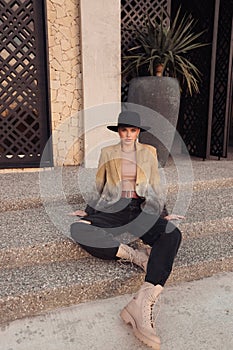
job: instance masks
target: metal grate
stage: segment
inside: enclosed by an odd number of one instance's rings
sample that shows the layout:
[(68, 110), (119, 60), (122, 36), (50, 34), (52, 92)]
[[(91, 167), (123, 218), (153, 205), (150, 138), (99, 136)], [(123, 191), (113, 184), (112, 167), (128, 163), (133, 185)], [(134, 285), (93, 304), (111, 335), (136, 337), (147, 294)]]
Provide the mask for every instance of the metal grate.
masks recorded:
[[(143, 21), (144, 21), (145, 13), (148, 13), (152, 19), (157, 18), (163, 9), (170, 13), (170, 0), (121, 0), (121, 48), (122, 56), (127, 55), (127, 50), (134, 45), (134, 38), (129, 30), (130, 26), (138, 26), (142, 25)], [(128, 83), (122, 80), (122, 101), (127, 101), (128, 89)], [(126, 63), (122, 60), (122, 70), (124, 70)]]
[(230, 96), (229, 97), (230, 91), (228, 82), (229, 72), (229, 64), (231, 40), (232, 22), (233, 4), (233, 0), (221, 0), (220, 3), (219, 13), (217, 46), (216, 57), (215, 82), (214, 87), (214, 93), (211, 138), (210, 154), (216, 156), (221, 157), (226, 156), (226, 144), (228, 135), (226, 125), (226, 121), (228, 118), (228, 111), (227, 107)]
[[(162, 8), (166, 9), (169, 13), (174, 14), (181, 4), (181, 11), (191, 13), (194, 18), (198, 20), (196, 28), (197, 32), (206, 30), (201, 39), (204, 43), (209, 43), (210, 45), (194, 51), (191, 56), (192, 62), (198, 67), (202, 74), (202, 81), (200, 85), (200, 93), (192, 96), (187, 94), (185, 88), (183, 89), (180, 108), (180, 112), (178, 124), (178, 129), (189, 151), (190, 155), (198, 156), (204, 158), (210, 155), (221, 156), (226, 156), (228, 123), (228, 113), (230, 109), (230, 82), (231, 76), (229, 70), (229, 62), (233, 59), (230, 56), (231, 36), (232, 24), (233, 0), (209, 0), (200, 2), (199, 0), (187, 1), (174, 0), (170, 1), (162, 0), (158, 1), (154, 0), (121, 0), (122, 10), (121, 9), (122, 20), (122, 56), (126, 55), (128, 49), (134, 45), (134, 39), (128, 29), (132, 25), (137, 26), (141, 25), (143, 21), (145, 12), (149, 13), (151, 17), (156, 18), (159, 14)], [(123, 81), (122, 84), (122, 101), (127, 101), (128, 87), (128, 83)], [(215, 78), (212, 85), (213, 66), (210, 63), (216, 60)], [(212, 52), (213, 46), (213, 42), (217, 36), (217, 48), (216, 52)], [(211, 98), (211, 91), (214, 85), (213, 95)], [(122, 70), (125, 68), (123, 60), (122, 65)], [(220, 2), (220, 7), (218, 12), (218, 4)], [(215, 32), (215, 26), (217, 22), (217, 27)]]
[[(211, 44), (198, 50), (194, 50), (190, 56), (192, 63), (196, 65), (202, 74), (202, 80), (199, 85), (200, 93), (198, 94), (189, 95), (184, 88), (182, 92), (180, 110), (178, 124), (178, 129), (190, 154), (204, 158), (206, 155), (206, 145), (208, 122), (208, 112), (210, 80), (211, 64), (211, 55), (212, 49)], [(184, 1), (181, 3), (183, 12), (191, 13), (194, 19), (198, 20), (195, 28), (197, 32), (207, 30), (202, 36), (200, 40), (204, 43), (211, 43), (213, 34), (214, 6), (214, 0), (210, 0), (203, 2), (196, 0), (189, 2)], [(176, 0), (173, 0), (173, 4), (172, 13), (176, 13), (177, 9), (180, 5), (180, 1)]]
[[(0, 0), (0, 34), (1, 38), (0, 55), (0, 167), (7, 167), (39, 166), (42, 151), (45, 144), (49, 137), (49, 119), (47, 85), (46, 56), (45, 44), (44, 5), (43, 1), (33, 0)], [(50, 156), (48, 155), (47, 163), (50, 165)]]
[[(182, 1), (182, 7), (184, 11), (191, 12), (194, 18), (198, 19), (197, 30), (200, 31), (205, 29), (206, 31), (201, 40), (211, 45), (200, 49), (193, 52), (192, 60), (202, 73), (202, 81), (200, 85), (200, 93), (189, 97), (184, 91), (182, 94), (180, 111), (178, 129), (189, 151), (190, 155), (206, 158), (210, 155), (221, 157), (226, 155), (227, 136), (228, 126), (228, 110), (227, 105), (230, 105), (229, 96), (229, 83), (230, 79), (229, 70), (230, 53), (231, 39), (232, 13), (233, 0), (208, 0), (204, 2), (194, 0), (191, 2)], [(172, 12), (175, 12), (177, 7), (181, 4), (179, 0), (173, 0), (173, 5)], [(214, 43), (217, 37), (217, 51), (214, 50)]]

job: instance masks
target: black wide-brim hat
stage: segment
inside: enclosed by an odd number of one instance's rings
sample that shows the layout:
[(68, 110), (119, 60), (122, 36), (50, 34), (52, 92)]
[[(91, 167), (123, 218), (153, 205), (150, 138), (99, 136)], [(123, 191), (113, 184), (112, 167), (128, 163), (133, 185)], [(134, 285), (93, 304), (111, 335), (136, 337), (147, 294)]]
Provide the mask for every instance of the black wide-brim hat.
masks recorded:
[(141, 133), (150, 129), (150, 127), (141, 125), (140, 115), (136, 112), (130, 111), (124, 111), (120, 113), (118, 117), (118, 124), (113, 126), (107, 126), (108, 129), (115, 132), (118, 132), (118, 128), (121, 127), (135, 127), (140, 128)]

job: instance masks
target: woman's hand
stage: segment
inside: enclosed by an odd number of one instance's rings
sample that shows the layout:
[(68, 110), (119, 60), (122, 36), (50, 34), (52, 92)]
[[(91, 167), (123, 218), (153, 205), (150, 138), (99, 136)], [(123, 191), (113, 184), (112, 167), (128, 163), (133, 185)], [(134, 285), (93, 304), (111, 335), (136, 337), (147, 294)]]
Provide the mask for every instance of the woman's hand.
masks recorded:
[(77, 211), (70, 213), (67, 215), (73, 216), (77, 216), (84, 217), (88, 215), (84, 210), (77, 210)]
[(181, 220), (185, 219), (185, 217), (180, 215), (172, 214), (168, 215), (163, 218), (169, 221), (172, 220)]

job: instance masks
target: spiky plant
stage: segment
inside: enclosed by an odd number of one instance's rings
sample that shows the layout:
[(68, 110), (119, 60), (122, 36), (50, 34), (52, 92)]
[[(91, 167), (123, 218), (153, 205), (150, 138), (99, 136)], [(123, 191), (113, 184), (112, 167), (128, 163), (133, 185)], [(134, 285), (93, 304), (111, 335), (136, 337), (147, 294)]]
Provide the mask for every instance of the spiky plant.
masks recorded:
[(122, 59), (129, 61), (126, 67), (122, 72), (124, 76), (129, 76), (132, 72), (138, 76), (142, 70), (147, 71), (149, 75), (154, 76), (158, 66), (162, 65), (162, 75), (165, 71), (167, 75), (178, 78), (180, 82), (185, 79), (189, 91), (192, 96), (192, 91), (199, 92), (198, 82), (199, 84), (201, 74), (197, 67), (193, 64), (187, 56), (191, 51), (207, 44), (195, 41), (205, 32), (196, 33), (194, 29), (196, 25), (196, 21), (188, 13), (181, 17), (179, 8), (173, 21), (170, 20), (170, 25), (165, 24), (167, 17), (162, 12), (159, 21), (153, 20), (147, 15), (145, 15), (145, 22), (141, 28), (135, 27), (131, 29), (134, 36), (136, 45), (128, 50), (129, 54)]

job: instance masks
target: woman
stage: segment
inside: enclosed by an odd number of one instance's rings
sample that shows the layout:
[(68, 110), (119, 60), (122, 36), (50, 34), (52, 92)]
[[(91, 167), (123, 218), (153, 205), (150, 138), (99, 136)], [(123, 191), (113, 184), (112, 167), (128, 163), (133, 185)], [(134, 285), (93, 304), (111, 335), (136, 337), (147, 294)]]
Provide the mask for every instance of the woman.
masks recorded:
[[(156, 149), (150, 145), (140, 144), (137, 140), (139, 133), (149, 129), (148, 127), (141, 126), (140, 117), (136, 112), (124, 111), (119, 114), (117, 126), (108, 126), (108, 129), (119, 133), (120, 143), (102, 149), (96, 178), (96, 185), (97, 195), (87, 207), (85, 211), (79, 210), (72, 214), (82, 216), (80, 221), (71, 225), (71, 237), (92, 255), (104, 259), (127, 259), (142, 267), (146, 271), (145, 281), (136, 295), (121, 312), (121, 318), (127, 323), (132, 325), (135, 336), (143, 342), (154, 349), (160, 349), (160, 340), (156, 335), (152, 314), (152, 310), (171, 272), (174, 259), (177, 253), (181, 240), (181, 234), (178, 228), (169, 222), (169, 230), (167, 229), (168, 221), (183, 217), (168, 214), (161, 198), (161, 190)], [(123, 232), (129, 232), (140, 239), (146, 244), (151, 246), (151, 250), (146, 252), (135, 250), (121, 242), (119, 238)]]

